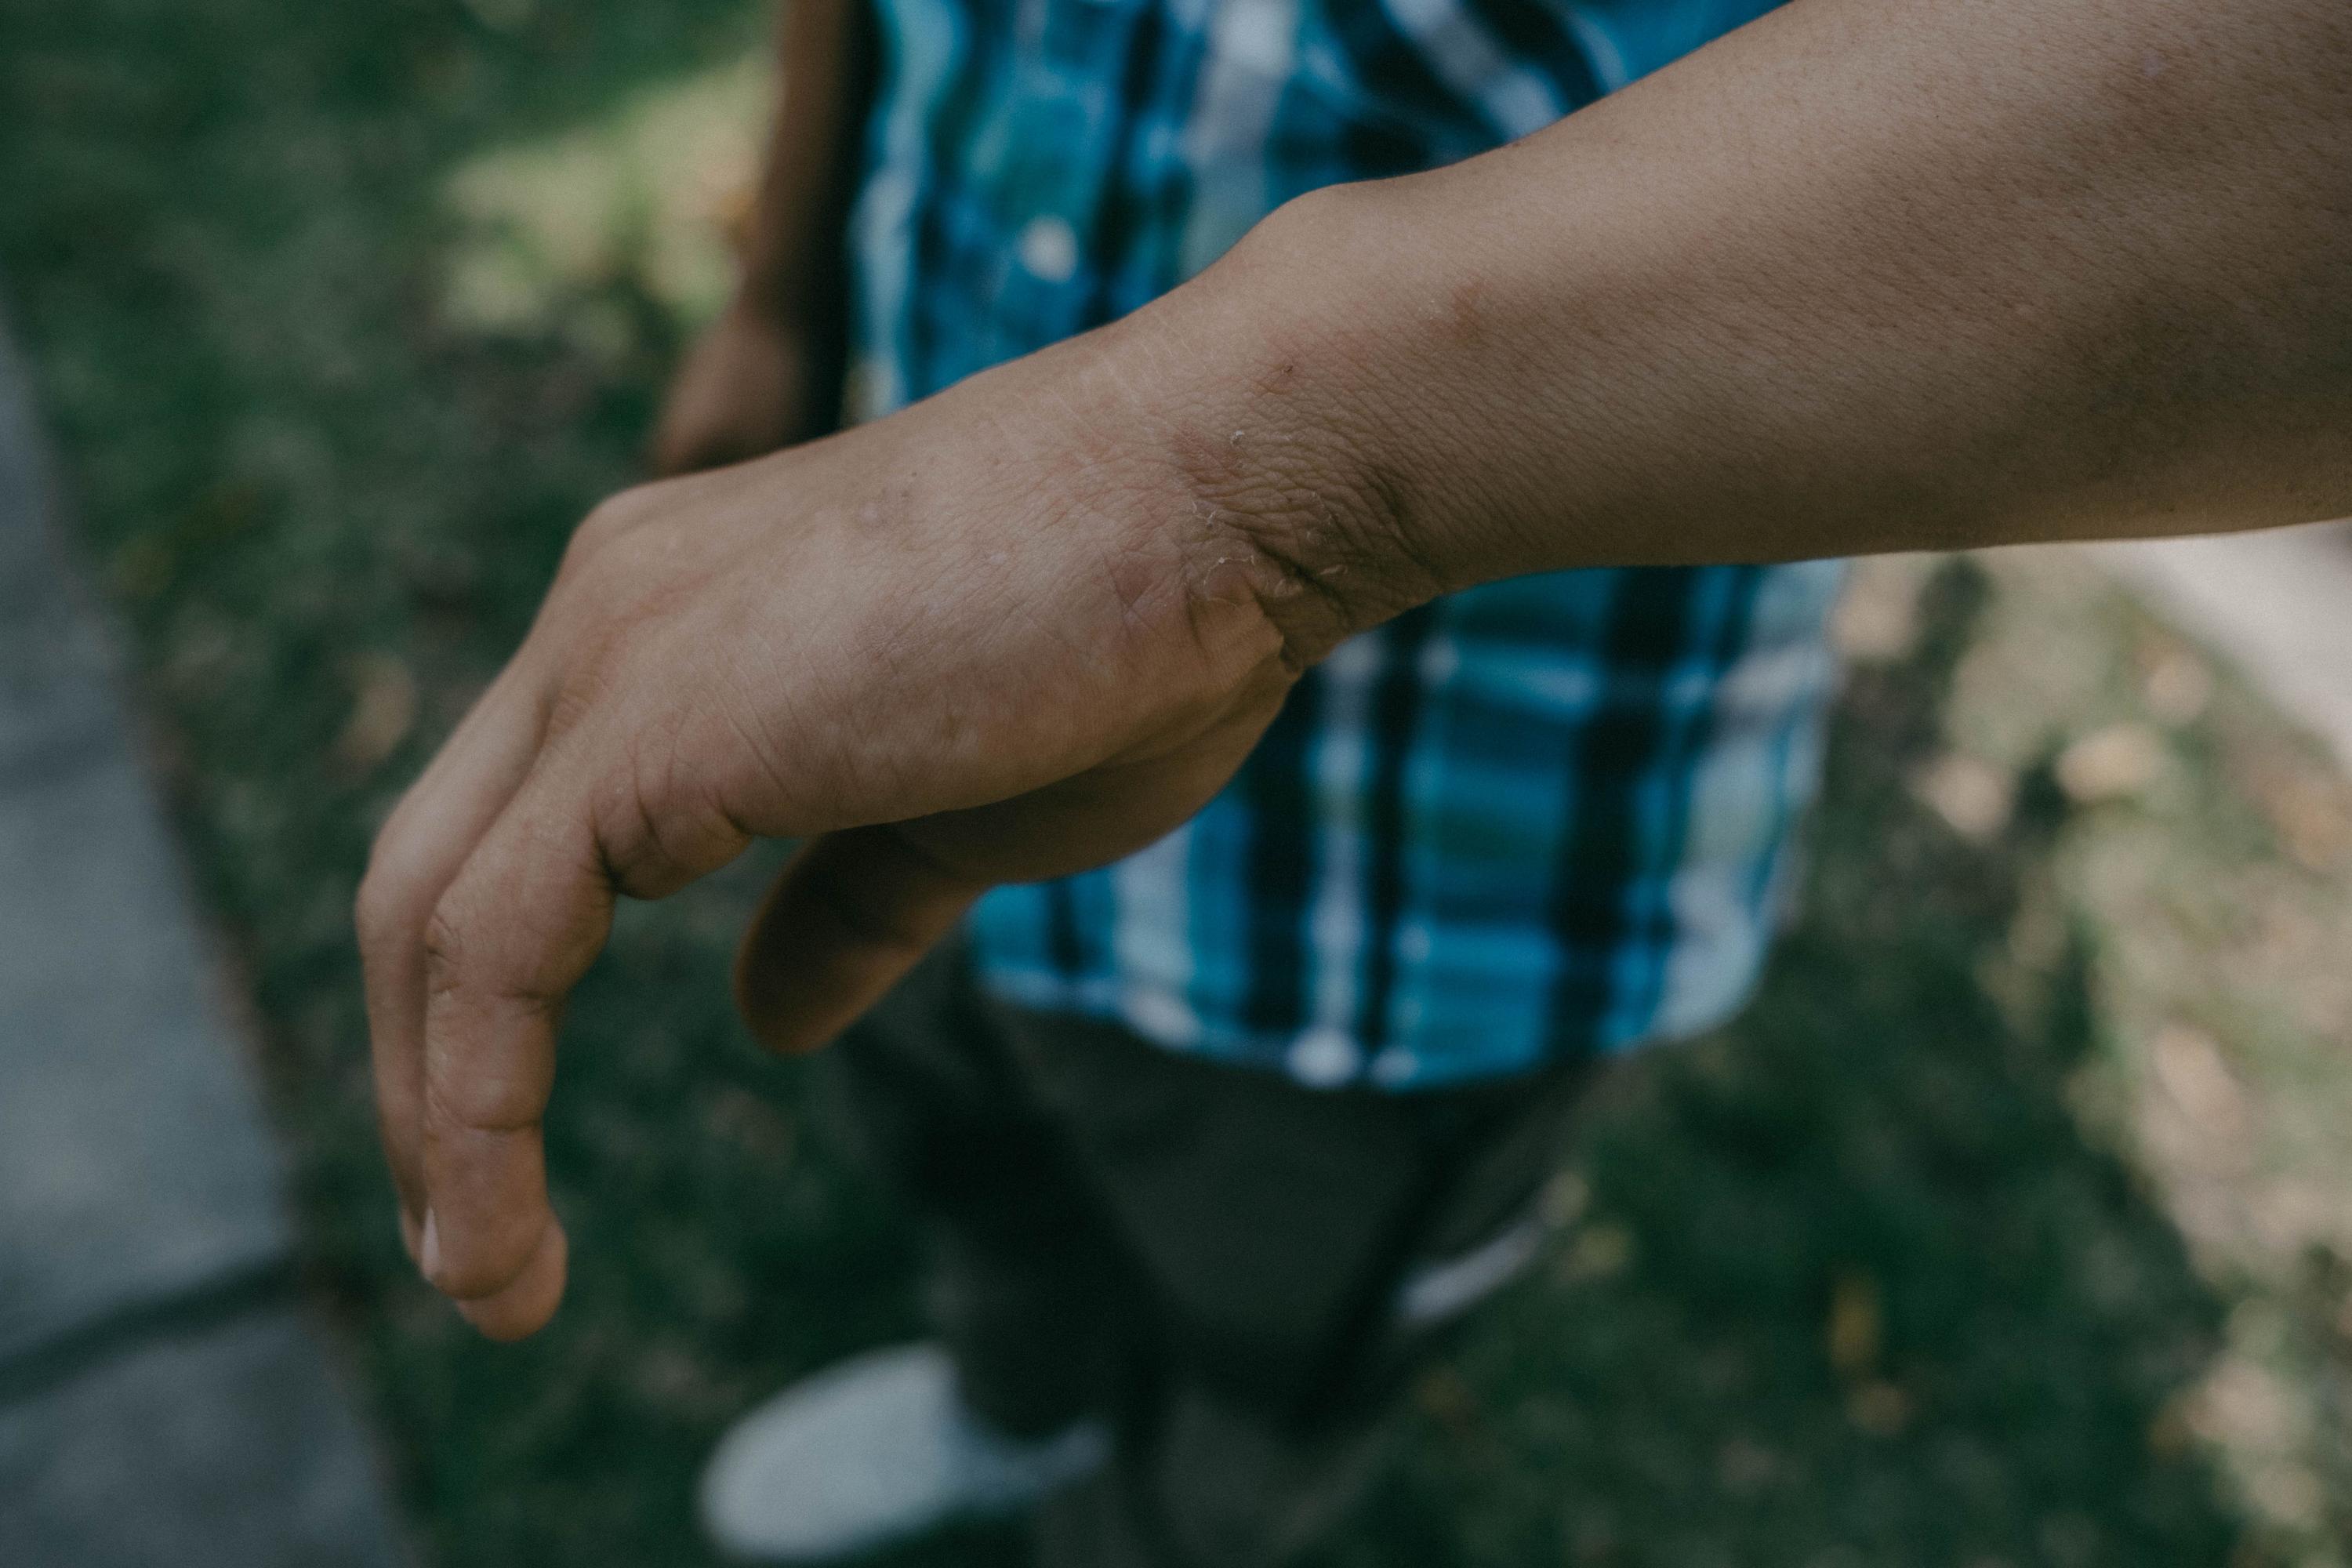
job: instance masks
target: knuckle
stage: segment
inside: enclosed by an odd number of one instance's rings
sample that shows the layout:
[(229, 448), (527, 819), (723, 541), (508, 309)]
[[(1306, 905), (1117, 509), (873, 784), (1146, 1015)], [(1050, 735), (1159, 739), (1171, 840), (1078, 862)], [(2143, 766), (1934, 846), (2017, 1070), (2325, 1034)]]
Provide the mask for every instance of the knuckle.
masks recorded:
[(566, 573), (588, 563), (627, 530), (630, 510), (625, 492), (594, 506), (575, 528), (564, 552), (563, 566)]
[(660, 784), (645, 764), (643, 737), (631, 736), (621, 765), (613, 771), (611, 782), (593, 795), (592, 832), (605, 868), (620, 890), (639, 896), (648, 874), (667, 861), (663, 804), (659, 797)]
[(593, 566), (613, 562), (628, 553), (630, 543), (643, 532), (640, 526), (659, 510), (649, 495), (657, 486), (638, 486), (608, 498), (593, 508), (576, 526), (565, 549), (558, 581), (572, 577)]
[(427, 1053), (424, 1093), (427, 1124), (446, 1133), (510, 1134), (524, 1132), (538, 1124), (544, 1098), (541, 1085), (512, 1074), (492, 1071), (478, 1058), (461, 1053), (439, 1051)]
[(609, 658), (601, 652), (583, 653), (574, 670), (550, 693), (545, 710), (544, 733), (549, 743), (562, 738), (577, 729), (596, 706), (601, 691), (608, 679)]
[(425, 955), (429, 992), (437, 994), (455, 989), (471, 952), (467, 922), (452, 896), (446, 894), (426, 917), (422, 929), (422, 948)]
[(641, 542), (625, 541), (603, 549), (593, 563), (573, 572), (551, 598), (550, 612), (564, 647), (561, 674), (548, 695), (549, 733), (558, 733), (589, 709), (620, 693), (644, 667), (645, 623), (650, 618), (662, 565), (656, 552)]

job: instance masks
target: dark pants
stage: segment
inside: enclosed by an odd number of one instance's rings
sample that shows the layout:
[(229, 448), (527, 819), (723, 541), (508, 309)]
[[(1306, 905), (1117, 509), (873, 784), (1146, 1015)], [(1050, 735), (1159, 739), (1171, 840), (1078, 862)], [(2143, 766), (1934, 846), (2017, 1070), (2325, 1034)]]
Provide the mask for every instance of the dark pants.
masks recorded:
[(1533, 1253), (1536, 1202), (1590, 1072), (1573, 1065), (1505, 1082), (1409, 1094), (1309, 1090), (1276, 1075), (1171, 1055), (1109, 1024), (1009, 1008), (979, 994), (958, 954), (930, 960), (845, 1041), (837, 1056), (853, 1115), (868, 1150), (934, 1224), (936, 1316), (974, 1407), (1005, 1429), (1042, 1436), (1086, 1415), (1108, 1418), (1118, 1437), (1110, 1470), (1048, 1504), (1038, 1524), (1046, 1568), (1248, 1568), (1279, 1562), (1307, 1544), (1348, 1505), (1376, 1458), (1384, 1421), (1410, 1373), (1434, 1352), (1444, 1329)]

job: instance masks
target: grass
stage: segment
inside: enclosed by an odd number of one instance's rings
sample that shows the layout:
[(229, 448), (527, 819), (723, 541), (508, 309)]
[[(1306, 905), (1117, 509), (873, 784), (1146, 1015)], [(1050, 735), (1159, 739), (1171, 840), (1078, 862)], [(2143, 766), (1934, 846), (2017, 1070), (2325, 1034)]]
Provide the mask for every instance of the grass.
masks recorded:
[[(347, 1331), (422, 1540), (441, 1564), (691, 1564), (690, 1479), (726, 1419), (788, 1377), (919, 1323), (908, 1224), (847, 1162), (812, 1070), (761, 1058), (724, 1011), (723, 961), (765, 865), (626, 918), (575, 1006), (550, 1144), (557, 1194), (578, 1243), (574, 1293), (554, 1329), (513, 1351), (472, 1342), (404, 1268), (373, 1142), (347, 906), (373, 825), (520, 632), (572, 521), (628, 479), (663, 371), (724, 275), (711, 234), (740, 179), (760, 94), (752, 0), (396, 0), (352, 7), (266, 0), (0, 0), (0, 284), (35, 365), (91, 559), (130, 622), (193, 862), (254, 999), (277, 1119), (295, 1151), (310, 1272)], [(1518, 1565), (2341, 1565), (2352, 1552), (2352, 798), (2280, 721), (2068, 555), (2021, 553), (1869, 570), (1845, 623), (1855, 655), (1805, 908), (1756, 1007), (1730, 1032), (1638, 1061), (1610, 1087), (1551, 1202), (1563, 1230), (1547, 1263), (1421, 1388), (1400, 1469), (1321, 1568), (1515, 1568)], [(982, 1531), (900, 1554), (902, 1564), (1015, 1564), (1018, 1537)]]

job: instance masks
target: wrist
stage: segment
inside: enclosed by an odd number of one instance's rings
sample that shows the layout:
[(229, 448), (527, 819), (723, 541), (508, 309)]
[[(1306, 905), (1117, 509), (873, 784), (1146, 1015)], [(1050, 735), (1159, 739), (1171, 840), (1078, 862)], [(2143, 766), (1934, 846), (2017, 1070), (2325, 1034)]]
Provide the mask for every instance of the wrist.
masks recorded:
[(1114, 329), (1164, 462), (1174, 471), (1199, 535), (1197, 548), (1238, 574), (1279, 630), (1294, 664), (1314, 663), (1340, 641), (1462, 584), (1428, 546), (1408, 446), (1393, 438), (1397, 405), (1370, 339), (1349, 316), (1362, 304), (1370, 269), (1349, 265), (1348, 231), (1362, 220), (1360, 187), (1332, 187), (1281, 207), (1202, 276)]

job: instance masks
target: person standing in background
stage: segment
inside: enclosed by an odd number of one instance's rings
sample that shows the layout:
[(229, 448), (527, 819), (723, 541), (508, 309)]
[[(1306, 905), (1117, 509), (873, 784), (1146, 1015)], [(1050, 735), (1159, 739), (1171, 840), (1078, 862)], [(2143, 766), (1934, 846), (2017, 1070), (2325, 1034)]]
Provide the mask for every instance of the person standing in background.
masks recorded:
[[(983, 898), (961, 951), (940, 957), (839, 1047), (866, 1141), (938, 1231), (934, 1293), (946, 1343), (875, 1355), (784, 1394), (733, 1434), (705, 1488), (716, 1537), (742, 1554), (819, 1561), (969, 1511), (1020, 1507), (1048, 1492), (1049, 1563), (1247, 1564), (1286, 1556), (1336, 1514), (1371, 1460), (1387, 1405), (1450, 1326), (1535, 1252), (1535, 1199), (1593, 1062), (1717, 1024), (1748, 994), (1774, 919), (1790, 826), (1811, 792), (1831, 667), (1822, 630), (1840, 570), (1816, 563), (1571, 574), (1491, 585), (1433, 604), (1348, 645), (1306, 676), (1240, 775), (1184, 829), (1113, 867)], [(675, 474), (744, 459), (930, 395), (977, 371), (1126, 314), (1213, 261), (1282, 202), (1327, 184), (1434, 168), (1534, 131), (1768, 8), (1771, 0), (791, 0), (780, 29), (778, 115), (731, 307), (690, 353), (655, 437), (657, 466)]]

